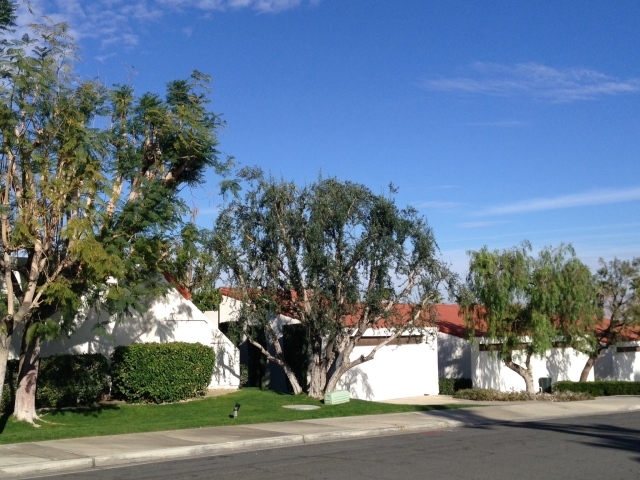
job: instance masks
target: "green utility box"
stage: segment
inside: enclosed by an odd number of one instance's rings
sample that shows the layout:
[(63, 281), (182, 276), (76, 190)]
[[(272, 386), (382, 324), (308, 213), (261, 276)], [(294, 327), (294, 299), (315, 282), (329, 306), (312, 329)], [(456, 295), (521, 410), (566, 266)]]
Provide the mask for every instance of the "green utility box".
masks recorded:
[(552, 378), (548, 377), (543, 377), (539, 378), (539, 383), (540, 391), (544, 393), (552, 393)]
[(350, 398), (349, 391), (343, 390), (335, 391), (330, 393), (326, 393), (324, 397), (324, 401), (325, 405), (334, 405), (349, 402)]

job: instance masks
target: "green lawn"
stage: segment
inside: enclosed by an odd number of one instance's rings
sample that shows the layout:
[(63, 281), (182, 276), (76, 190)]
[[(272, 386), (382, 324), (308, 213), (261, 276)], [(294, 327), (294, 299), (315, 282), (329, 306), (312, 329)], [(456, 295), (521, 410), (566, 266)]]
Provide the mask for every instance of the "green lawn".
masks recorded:
[[(327, 406), (304, 395), (297, 396), (249, 388), (227, 395), (181, 403), (161, 405), (124, 405), (104, 406), (95, 408), (47, 412), (41, 415), (46, 422), (38, 429), (22, 422), (17, 422), (8, 415), (0, 416), (0, 444), (4, 444), (81, 437), (156, 431), (214, 426), (221, 426), (360, 415), (422, 411), (437, 409), (460, 408), (462, 405), (430, 406), (398, 405), (352, 400), (348, 403), (332, 406)], [(281, 407), (293, 404), (319, 405), (321, 409), (310, 411), (296, 411)], [(230, 417), (236, 401), (242, 405), (237, 419)]]

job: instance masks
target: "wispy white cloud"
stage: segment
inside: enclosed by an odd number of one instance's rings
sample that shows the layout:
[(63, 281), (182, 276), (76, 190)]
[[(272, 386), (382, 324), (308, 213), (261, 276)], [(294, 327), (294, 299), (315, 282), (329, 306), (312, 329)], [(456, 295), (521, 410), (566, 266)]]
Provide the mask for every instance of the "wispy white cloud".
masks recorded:
[(102, 63), (109, 58), (110, 58), (117, 55), (115, 52), (113, 52), (103, 55), (100, 55), (95, 57), (96, 59), (97, 60)]
[(413, 204), (415, 208), (425, 208), (444, 209), (448, 209), (456, 207), (462, 204), (457, 202), (439, 201), (425, 201), (423, 202), (417, 202)]
[(502, 221), (478, 221), (474, 222), (466, 222), (458, 224), (458, 227), (465, 228), (480, 228), (497, 225), (498, 224), (505, 223)]
[[(171, 7), (184, 9), (191, 8), (206, 10), (217, 10), (221, 11), (228, 10), (233, 10), (245, 8), (249, 8), (262, 13), (276, 13), (300, 6), (304, 2), (301, 0), (156, 0), (156, 3)], [(318, 0), (309, 0), (308, 3), (314, 6), (320, 3)]]
[(521, 63), (513, 65), (505, 65), (490, 63), (477, 62), (470, 65), (470, 74), (466, 76), (425, 79), (420, 86), (430, 90), (509, 97), (522, 96), (548, 100), (554, 102), (565, 102), (594, 99), (598, 97), (640, 92), (640, 78), (621, 79), (593, 70), (582, 68), (558, 69), (536, 63)]
[(528, 200), (492, 207), (480, 211), (476, 214), (485, 216), (494, 215), (501, 215), (551, 210), (607, 204), (628, 202), (640, 200), (640, 187), (633, 187), (635, 188), (622, 189), (595, 190), (588, 192), (566, 195), (550, 198), (540, 198)]
[[(21, 7), (18, 22), (21, 28), (34, 21), (38, 22), (43, 15), (47, 15), (57, 22), (67, 22), (72, 30), (72, 35), (78, 40), (89, 38), (101, 40), (103, 46), (118, 45), (133, 47), (139, 43), (139, 26), (157, 22), (167, 15), (177, 12), (199, 11), (208, 12), (218, 11), (220, 12), (247, 9), (260, 13), (277, 13), (298, 7), (305, 3), (311, 6), (319, 5), (319, 0), (94, 0), (90, 1), (80, 0), (30, 0), (34, 15), (30, 14), (25, 7)], [(184, 34), (191, 34), (185, 29)]]
[[(606, 232), (615, 231), (618, 235), (640, 237), (640, 223), (627, 223), (607, 224), (584, 227), (579, 227), (556, 229), (514, 231), (497, 234), (471, 237), (461, 237), (457, 235), (451, 238), (439, 238), (439, 245), (446, 245), (464, 243), (476, 243), (480, 241), (492, 240), (494, 244), (501, 244), (500, 240), (505, 240), (512, 244), (510, 238), (523, 239), (536, 239), (545, 238), (544, 242), (549, 243), (549, 239), (553, 239), (553, 243), (559, 243), (568, 239), (572, 242), (577, 238), (601, 238), (611, 233), (590, 233), (588, 232), (608, 231)], [(623, 232), (623, 230), (633, 230), (630, 232)]]

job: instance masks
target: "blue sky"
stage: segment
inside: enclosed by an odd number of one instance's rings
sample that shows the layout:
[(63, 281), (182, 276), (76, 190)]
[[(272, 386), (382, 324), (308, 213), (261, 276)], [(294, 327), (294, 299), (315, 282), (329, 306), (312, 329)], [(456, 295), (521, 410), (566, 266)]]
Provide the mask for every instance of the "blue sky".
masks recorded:
[[(594, 268), (599, 258), (640, 256), (640, 2), (540, 1), (272, 0), (30, 0), (34, 11), (69, 23), (82, 49), (81, 73), (111, 83), (131, 81), (138, 91), (161, 91), (168, 80), (186, 77), (194, 68), (213, 76), (212, 108), (228, 122), (219, 137), (221, 150), (243, 165), (254, 165), (300, 183), (312, 181), (321, 173), (363, 183), (381, 193), (391, 181), (399, 188), (398, 204), (412, 204), (430, 220), (444, 258), (464, 275), (468, 249), (509, 247), (527, 238), (536, 248), (570, 241), (584, 261)], [(188, 201), (200, 208), (199, 224), (211, 226), (220, 197), (215, 194), (216, 179), (212, 177), (205, 187), (188, 193)]]

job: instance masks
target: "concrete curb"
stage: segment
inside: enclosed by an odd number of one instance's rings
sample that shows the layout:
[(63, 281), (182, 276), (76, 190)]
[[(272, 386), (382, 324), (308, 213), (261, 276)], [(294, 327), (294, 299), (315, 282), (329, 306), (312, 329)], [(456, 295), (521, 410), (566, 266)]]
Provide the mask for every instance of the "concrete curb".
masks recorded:
[(93, 458), (81, 458), (79, 459), (61, 460), (49, 461), (24, 465), (8, 466), (0, 469), (0, 478), (12, 478), (18, 475), (22, 476), (24, 475), (40, 473), (51, 473), (68, 470), (82, 470), (94, 467), (93, 466)]
[(303, 435), (286, 435), (275, 437), (222, 443), (218, 444), (205, 444), (192, 446), (157, 449), (146, 451), (93, 457), (93, 468), (141, 463), (167, 459), (173, 459), (216, 454), (249, 449), (258, 449), (268, 447), (274, 448), (291, 445), (300, 445), (304, 444)]

